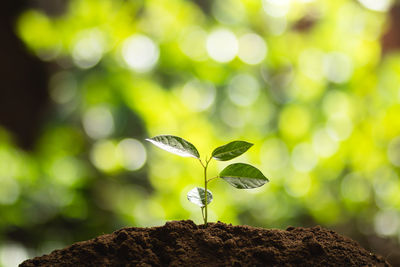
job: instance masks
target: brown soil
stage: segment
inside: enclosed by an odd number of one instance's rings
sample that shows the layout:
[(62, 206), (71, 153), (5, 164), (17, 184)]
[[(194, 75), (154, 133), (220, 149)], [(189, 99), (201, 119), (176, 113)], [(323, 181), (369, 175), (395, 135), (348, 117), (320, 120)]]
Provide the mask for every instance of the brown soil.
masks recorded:
[(149, 228), (123, 228), (111, 234), (103, 235), (91, 240), (76, 243), (62, 250), (56, 250), (49, 254), (23, 262), (20, 266), (391, 266), (383, 258), (367, 251), (354, 241), (329, 230), (317, 226), (312, 228), (290, 227), (285, 230), (270, 230), (246, 226), (234, 226), (219, 222), (211, 224), (206, 228), (188, 220), (167, 222), (164, 226)]

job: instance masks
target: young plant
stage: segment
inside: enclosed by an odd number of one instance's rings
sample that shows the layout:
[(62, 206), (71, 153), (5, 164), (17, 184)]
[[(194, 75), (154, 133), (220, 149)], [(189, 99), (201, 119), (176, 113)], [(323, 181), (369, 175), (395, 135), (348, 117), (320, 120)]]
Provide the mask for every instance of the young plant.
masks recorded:
[(210, 190), (208, 190), (208, 183), (213, 180), (219, 178), (224, 180), (234, 187), (240, 189), (250, 189), (259, 187), (270, 181), (262, 174), (260, 170), (248, 164), (242, 163), (236, 163), (229, 165), (225, 168), (216, 176), (211, 178), (207, 178), (207, 169), (211, 160), (214, 159), (220, 161), (228, 161), (246, 152), (253, 144), (243, 141), (234, 141), (222, 146), (218, 147), (214, 150), (209, 158), (205, 157), (204, 162), (201, 160), (199, 152), (194, 145), (180, 137), (169, 135), (161, 135), (151, 138), (145, 139), (161, 149), (183, 157), (191, 157), (198, 159), (204, 170), (204, 188), (196, 187), (189, 191), (187, 195), (188, 200), (196, 205), (200, 206), (205, 226), (207, 226), (207, 221), (208, 215), (207, 206), (211, 203), (213, 196)]

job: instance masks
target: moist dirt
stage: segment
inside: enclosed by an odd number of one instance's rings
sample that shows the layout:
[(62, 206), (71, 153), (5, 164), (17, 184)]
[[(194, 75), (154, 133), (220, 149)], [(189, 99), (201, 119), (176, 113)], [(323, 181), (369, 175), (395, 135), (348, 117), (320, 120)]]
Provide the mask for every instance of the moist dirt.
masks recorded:
[(333, 231), (322, 228), (318, 226), (311, 228), (289, 227), (285, 230), (259, 228), (247, 226), (235, 226), (221, 222), (215, 223), (209, 223), (207, 228), (202, 225), (197, 225), (191, 220), (167, 222), (164, 226), (147, 228), (124, 228), (109, 234), (102, 235), (87, 241), (79, 242), (60, 250), (55, 250), (49, 254), (24, 261), (20, 266), (159, 266), (390, 266), (385, 259), (364, 249), (356, 242)]

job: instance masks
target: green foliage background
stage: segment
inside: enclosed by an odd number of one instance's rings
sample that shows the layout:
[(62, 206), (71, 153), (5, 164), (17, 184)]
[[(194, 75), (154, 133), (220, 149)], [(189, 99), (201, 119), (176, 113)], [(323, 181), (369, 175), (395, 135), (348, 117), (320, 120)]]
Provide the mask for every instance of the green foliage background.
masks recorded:
[[(200, 209), (186, 200), (186, 194), (193, 186), (202, 186), (201, 166), (194, 159), (183, 159), (144, 144), (144, 138), (162, 134), (174, 134), (192, 142), (203, 155), (209, 155), (215, 147), (233, 140), (245, 140), (256, 144), (238, 160), (254, 164), (270, 179), (270, 183), (253, 191), (239, 191), (219, 181), (210, 183), (215, 198), (210, 207), (210, 220), (267, 227), (305, 226), (319, 224), (344, 231), (353, 236), (377, 235), (398, 240), (400, 236), (400, 86), (400, 56), (397, 52), (382, 56), (380, 39), (387, 26), (387, 13), (372, 10), (356, 1), (243, 1), (239, 0), (199, 1), (169, 0), (126, 1), (118, 0), (71, 0), (64, 15), (51, 17), (38, 10), (24, 11), (18, 20), (16, 30), (28, 49), (41, 59), (54, 65), (55, 71), (49, 83), (49, 93), (54, 103), (33, 153), (25, 152), (16, 146), (10, 133), (0, 129), (0, 235), (3, 265), (7, 264), (4, 255), (10, 251), (21, 257), (37, 255), (126, 226), (162, 225), (167, 220), (191, 219), (201, 224)], [(209, 175), (222, 169), (227, 164), (212, 162)]]

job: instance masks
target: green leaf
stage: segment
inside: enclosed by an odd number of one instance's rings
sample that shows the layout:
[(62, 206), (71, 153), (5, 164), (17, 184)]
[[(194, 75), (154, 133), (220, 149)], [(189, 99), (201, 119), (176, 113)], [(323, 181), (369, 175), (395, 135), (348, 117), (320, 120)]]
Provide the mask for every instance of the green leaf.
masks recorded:
[(169, 135), (160, 135), (152, 138), (148, 138), (144, 140), (148, 141), (162, 149), (177, 155), (184, 157), (193, 157), (199, 159), (200, 157), (198, 150), (196, 149), (194, 145), (180, 137)]
[(233, 186), (239, 189), (249, 189), (259, 187), (270, 181), (262, 174), (261, 171), (254, 167), (248, 164), (240, 163), (236, 163), (228, 166), (220, 173), (219, 177), (223, 179)]
[[(187, 197), (189, 201), (201, 207), (204, 207), (205, 205), (205, 192), (204, 188), (196, 187), (194, 188), (188, 192)], [(207, 190), (207, 204), (211, 203), (213, 196), (211, 192), (212, 191)]]
[(253, 144), (243, 141), (234, 141), (219, 147), (215, 149), (212, 153), (212, 157), (217, 160), (224, 161), (226, 161), (234, 158), (242, 154), (248, 150)]

